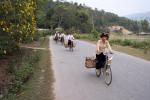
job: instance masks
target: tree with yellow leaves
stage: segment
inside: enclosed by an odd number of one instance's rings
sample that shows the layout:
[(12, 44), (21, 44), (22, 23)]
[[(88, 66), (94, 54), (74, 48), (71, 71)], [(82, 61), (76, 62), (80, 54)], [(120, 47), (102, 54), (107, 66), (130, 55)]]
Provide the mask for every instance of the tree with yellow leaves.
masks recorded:
[[(13, 40), (14, 45), (18, 45), (16, 44), (29, 41), (32, 41), (36, 33), (36, 0), (1, 0), (0, 3), (0, 55), (4, 54), (8, 54), (6, 53), (13, 50), (9, 50), (10, 47), (8, 47), (12, 42)], [(4, 37), (6, 43), (2, 43), (4, 42)], [(14, 49), (16, 48), (12, 48), (10, 49)], [(8, 40), (5, 39), (7, 38)]]

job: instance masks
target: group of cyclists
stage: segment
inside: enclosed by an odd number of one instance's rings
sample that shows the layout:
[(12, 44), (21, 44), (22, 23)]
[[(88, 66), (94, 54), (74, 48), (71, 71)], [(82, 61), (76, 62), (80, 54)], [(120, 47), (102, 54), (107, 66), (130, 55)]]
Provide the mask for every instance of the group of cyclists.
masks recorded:
[(73, 50), (74, 45), (74, 41), (75, 39), (73, 35), (69, 33), (66, 35), (63, 33), (56, 31), (55, 36), (54, 34), (54, 39), (56, 42), (56, 44), (59, 40), (62, 44), (62, 45), (66, 45), (71, 49)]
[[(100, 37), (97, 43), (96, 48), (96, 61), (97, 59), (96, 67), (96, 71), (98, 75), (99, 73), (99, 69), (101, 69), (104, 65), (106, 61), (106, 56), (104, 55), (106, 51), (107, 52), (109, 51), (112, 55), (113, 53), (113, 52), (110, 45), (108, 39), (109, 41), (109, 34), (107, 33), (103, 33), (99, 35), (101, 36)], [(63, 45), (66, 40), (67, 42), (67, 44), (68, 46), (73, 45), (75, 37), (74, 39), (74, 36), (71, 34), (65, 35), (64, 33), (56, 32), (54, 36), (54, 40), (57, 41), (55, 42), (60, 41)]]
[[(99, 76), (100, 76), (101, 72), (101, 69), (103, 69), (108, 59), (106, 54), (105, 56), (106, 51), (107, 52), (110, 52), (108, 53), (113, 54), (113, 52), (109, 43), (109, 34), (107, 33), (103, 33), (101, 34), (100, 35), (100, 36), (96, 46), (96, 67), (95, 65), (96, 71), (96, 75)], [(67, 41), (67, 45), (70, 47), (73, 46), (74, 39), (75, 39), (73, 35), (72, 34), (68, 34), (66, 35), (63, 33), (56, 32), (54, 36), (54, 39), (56, 42), (59, 41), (63, 44), (65, 44), (65, 41)], [(109, 84), (111, 83), (110, 81)]]

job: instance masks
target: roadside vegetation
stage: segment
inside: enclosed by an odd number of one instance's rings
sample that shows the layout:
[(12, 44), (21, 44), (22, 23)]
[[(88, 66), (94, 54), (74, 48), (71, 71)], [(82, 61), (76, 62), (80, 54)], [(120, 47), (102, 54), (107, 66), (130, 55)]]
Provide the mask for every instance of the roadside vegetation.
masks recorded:
[(11, 54), (3, 56), (0, 60), (0, 78), (1, 76), (0, 83), (0, 99), (5, 100), (53, 100), (54, 98), (53, 89), (52, 85), (54, 80), (53, 77), (53, 73), (51, 67), (50, 57), (49, 44), (49, 38), (45, 36), (52, 34), (48, 31), (38, 31), (37, 36), (36, 35), (33, 42), (21, 43), (19, 48)]
[[(41, 65), (45, 71), (42, 73), (49, 75), (49, 76), (44, 75), (44, 81), (49, 87), (49, 88), (45, 88), (45, 90), (47, 89), (47, 93), (49, 94), (45, 97), (47, 97), (51, 96), (52, 92), (48, 92), (48, 91), (52, 91), (51, 87), (51, 83), (52, 71), (50, 71), (50, 62), (48, 46), (48, 39), (44, 37), (52, 32), (38, 32), (37, 29), (37, 13), (39, 2), (36, 0), (1, 0), (0, 3), (0, 100), (16, 100), (26, 89), (26, 84), (33, 79), (34, 74), (38, 73), (37, 72), (36, 70), (40, 69), (39, 66), (41, 67)], [(46, 94), (46, 92), (42, 90), (42, 94)], [(43, 89), (42, 85), (41, 88), (37, 91), (39, 91)], [(32, 100), (38, 100), (36, 99), (31, 99)], [(46, 54), (43, 53), (46, 51)], [(42, 66), (42, 61), (43, 61), (43, 65)], [(29, 100), (29, 99), (25, 99), (25, 100)], [(35, 92), (33, 88), (33, 91)], [(37, 96), (36, 94), (35, 97)], [(22, 100), (24, 99), (19, 99)]]
[[(16, 52), (11, 58), (10, 56), (11, 61), (9, 63), (8, 68), (7, 70), (9, 74), (9, 78), (10, 78), (7, 84), (9, 85), (3, 90), (5, 91), (1, 91), (2, 93), (1, 95), (3, 96), (3, 100), (13, 100), (13, 98), (21, 92), (23, 88), (24, 84), (25, 83), (31, 78), (34, 71), (36, 67), (38, 62), (40, 59), (40, 53), (38, 51), (30, 50), (23, 48), (21, 48), (20, 52)], [(3, 89), (3, 87), (0, 88)]]
[(40, 48), (46, 48), (43, 50), (37, 50), (40, 54), (40, 58), (41, 58), (38, 63), (35, 70), (34, 69), (34, 73), (31, 79), (31, 80), (28, 81), (25, 85), (25, 89), (17, 96), (17, 100), (54, 100), (54, 96), (55, 96), (53, 92), (53, 84), (54, 80), (53, 73), (51, 65), (51, 57), (50, 59), (51, 55), (49, 49), (49, 37), (46, 37), (41, 39), (41, 43)]
[(146, 55), (150, 50), (150, 46), (149, 43), (150, 45), (150, 40), (142, 40), (142, 41), (127, 39), (117, 39), (115, 40), (110, 40), (110, 42), (112, 45), (116, 45), (127, 46), (137, 49), (139, 49), (143, 50)]
[(0, 58), (8, 54), (8, 55), (15, 51), (19, 48), (19, 44), (21, 43), (25, 43), (33, 41), (34, 37), (36, 34), (36, 7), (37, 5), (35, 0), (31, 0), (25, 1), (27, 0), (18, 1), (6, 0), (2, 0), (0, 3)]
[[(54, 99), (53, 88), (53, 81), (54, 83), (53, 73), (51, 68), (51, 64), (49, 46), (49, 38), (47, 37), (40, 37), (38, 41), (35, 41), (31, 43), (25, 44), (21, 44), (26, 47), (22, 47), (18, 51), (9, 56), (5, 56), (6, 58), (1, 59), (2, 63), (4, 60), (2, 59), (5, 59), (6, 64), (0, 67), (6, 68), (4, 69), (5, 73), (8, 73), (2, 78), (5, 80), (6, 80), (3, 84), (3, 88), (1, 83), (1, 93), (1, 97), (0, 99), (5, 100), (52, 100)], [(43, 36), (41, 33), (37, 33), (40, 34)], [(25, 48), (27, 47), (31, 47), (29, 48)]]
[[(131, 36), (133, 35), (126, 36), (113, 34), (111, 35), (110, 36), (110, 44), (112, 45), (113, 49), (121, 52), (124, 52), (131, 55), (137, 56), (143, 58), (147, 60), (150, 60), (150, 41), (149, 36), (142, 36), (140, 37), (135, 35)], [(93, 35), (94, 34), (75, 34), (75, 37), (78, 39), (85, 40), (91, 42), (93, 42), (95, 45), (98, 39), (98, 37), (95, 38)]]
[(34, 67), (39, 60), (40, 56), (41, 55), (37, 52), (23, 48), (20, 47), (21, 44), (30, 43), (34, 41), (37, 32), (36, 31), (36, 1), (34, 0), (27, 0), (29, 1), (24, 0), (20, 1), (8, 0), (1, 0), (0, 3), (0, 99), (9, 97), (9, 96), (17, 94), (22, 89), (22, 85), (27, 81), (33, 73)]

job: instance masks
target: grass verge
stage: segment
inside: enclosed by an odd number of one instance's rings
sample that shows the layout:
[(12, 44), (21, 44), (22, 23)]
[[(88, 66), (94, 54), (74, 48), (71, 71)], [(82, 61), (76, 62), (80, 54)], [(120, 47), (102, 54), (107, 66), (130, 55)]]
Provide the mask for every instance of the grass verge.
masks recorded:
[(123, 52), (127, 54), (141, 58), (146, 60), (150, 61), (150, 52), (149, 52), (145, 54), (143, 50), (137, 49), (130, 47), (126, 46), (114, 45), (112, 46), (113, 50), (115, 50), (121, 52)]
[(19, 55), (15, 56), (13, 60), (11, 59), (12, 62), (9, 64), (11, 64), (9, 69), (11, 73), (12, 71), (11, 77), (13, 77), (11, 83), (10, 88), (7, 95), (1, 100), (53, 100), (54, 98), (53, 89), (52, 85), (54, 80), (53, 77), (53, 73), (51, 68), (51, 64), (49, 46), (49, 39), (47, 38), (41, 38), (39, 45), (37, 42), (39, 48), (46, 48), (41, 50), (37, 49), (36, 51), (35, 46), (32, 50), (32, 48), (24, 48), (21, 51), (23, 55)]
[(43, 44), (39, 47), (46, 48), (45, 50), (39, 50), (39, 51), (41, 54), (41, 60), (40, 60), (38, 65), (31, 80), (27, 83), (25, 91), (21, 91), (23, 92), (19, 95), (18, 94), (17, 100), (52, 100), (54, 99), (53, 88), (53, 84), (54, 80), (53, 76), (53, 72), (51, 68), (51, 63), (49, 47), (48, 44), (49, 46), (49, 39), (47, 38), (42, 38), (41, 43)]
[[(118, 52), (123, 52), (130, 55), (142, 58), (143, 59), (150, 61), (150, 53), (149, 49), (150, 48), (145, 48), (146, 45), (146, 47), (150, 45), (149, 42), (146, 41), (146, 44), (145, 41), (141, 41), (137, 42), (134, 40), (135, 41), (125, 39), (125, 40), (118, 39), (122, 41), (123, 42), (119, 42), (117, 41), (116, 43), (116, 40), (111, 40), (110, 43), (112, 46), (113, 50), (120, 51)], [(98, 39), (90, 37), (92, 36), (88, 34), (82, 35), (77, 34), (74, 36), (78, 39), (86, 41), (91, 43), (96, 44), (96, 43)]]

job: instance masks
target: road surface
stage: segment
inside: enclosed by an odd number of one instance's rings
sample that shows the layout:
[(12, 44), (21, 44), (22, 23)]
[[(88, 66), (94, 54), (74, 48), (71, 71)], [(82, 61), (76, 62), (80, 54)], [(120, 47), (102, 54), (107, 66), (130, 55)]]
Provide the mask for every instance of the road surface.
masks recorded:
[(95, 69), (86, 69), (84, 66), (84, 61), (86, 56), (94, 56), (95, 54), (95, 45), (82, 41), (77, 41), (77, 46), (74, 51), (75, 52), (70, 52), (69, 50), (64, 48), (61, 44), (56, 44), (51, 38), (50, 43), (50, 48), (52, 55), (52, 64), (56, 81), (54, 85), (55, 88), (56, 100), (150, 100), (150, 62), (145, 60), (128, 55), (123, 53), (115, 52), (115, 53), (112, 66), (113, 78), (112, 84), (109, 86), (106, 85), (104, 81), (103, 77), (97, 78), (95, 75)]

